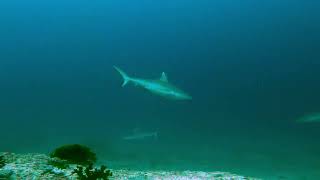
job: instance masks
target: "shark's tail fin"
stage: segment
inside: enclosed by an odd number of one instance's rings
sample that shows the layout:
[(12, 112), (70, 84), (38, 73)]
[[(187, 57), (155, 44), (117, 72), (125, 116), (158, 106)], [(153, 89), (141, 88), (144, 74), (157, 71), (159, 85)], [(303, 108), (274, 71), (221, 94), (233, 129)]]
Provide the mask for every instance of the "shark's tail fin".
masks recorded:
[(115, 66), (112, 66), (120, 73), (121, 77), (122, 75), (123, 81), (122, 87), (123, 87), (130, 81), (130, 77), (122, 70), (119, 68)]

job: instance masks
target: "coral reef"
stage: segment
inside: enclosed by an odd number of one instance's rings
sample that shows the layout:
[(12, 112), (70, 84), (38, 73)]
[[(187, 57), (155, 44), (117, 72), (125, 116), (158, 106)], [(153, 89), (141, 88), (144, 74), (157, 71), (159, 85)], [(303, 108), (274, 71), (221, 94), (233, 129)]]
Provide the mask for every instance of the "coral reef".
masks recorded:
[[(70, 164), (79, 164), (74, 170), (73, 168), (72, 174), (76, 174), (78, 179), (83, 180), (98, 180), (96, 179), (108, 180), (112, 174), (110, 170), (107, 170), (106, 166), (102, 166), (99, 168), (94, 168), (92, 163), (96, 162), (96, 154), (92, 152), (89, 148), (83, 145), (75, 144), (65, 145), (58, 148), (53, 151), (50, 155), (51, 159), (48, 161), (48, 165), (50, 165), (60, 170), (61, 171), (70, 167)], [(43, 174), (54, 173), (52, 169), (50, 169), (46, 171)]]
[(48, 162), (51, 158), (43, 154), (23, 154), (5, 153), (3, 156), (6, 161), (6, 165), (0, 170), (0, 179), (41, 179), (46, 180), (53, 179), (67, 179), (64, 177), (70, 177), (70, 179), (76, 179), (76, 177), (72, 177), (71, 172), (66, 171), (62, 171), (48, 164)]
[(50, 155), (50, 157), (54, 158), (55, 157), (61, 159), (61, 160), (65, 160), (72, 164), (88, 165), (96, 162), (96, 154), (90, 150), (91, 149), (83, 145), (77, 144), (71, 144), (69, 145), (65, 145), (58, 148), (53, 151)]
[(11, 170), (0, 170), (0, 180), (6, 180), (10, 179), (13, 173)]
[(57, 158), (52, 158), (48, 160), (48, 165), (50, 165), (59, 169), (65, 169), (69, 168), (69, 166), (68, 161), (59, 159)]
[(76, 170), (75, 168), (73, 172), (77, 174), (79, 179), (82, 180), (95, 180), (99, 179), (104, 180), (108, 180), (110, 179), (108, 178), (112, 176), (112, 172), (109, 170), (108, 170), (106, 166), (101, 166), (99, 170), (99, 168), (93, 168), (93, 164), (91, 164), (86, 167), (85, 168), (81, 166), (77, 166)]
[(4, 165), (5, 167), (5, 162), (4, 157), (2, 154), (0, 157), (0, 167), (1, 169)]
[[(52, 160), (51, 158), (44, 154), (22, 154), (6, 153), (4, 156), (6, 163), (4, 167), (0, 169), (0, 179), (19, 179), (23, 180), (25, 179), (29, 180), (33, 179), (46, 180), (77, 180), (81, 178), (74, 172), (78, 169), (76, 165), (70, 164), (68, 168), (64, 169), (60, 169), (48, 164), (48, 162)], [(219, 172), (215, 171), (211, 172), (193, 171), (173, 171), (145, 170), (141, 171), (137, 170), (119, 169), (111, 169), (112, 173), (111, 179), (121, 180), (128, 179), (204, 179), (227, 180), (233, 179), (242, 180), (257, 180), (257, 178), (247, 177), (242, 176), (226, 172)], [(100, 167), (99, 172), (106, 172), (104, 167)], [(91, 171), (93, 168), (89, 169)], [(84, 169), (83, 167), (82, 173)]]

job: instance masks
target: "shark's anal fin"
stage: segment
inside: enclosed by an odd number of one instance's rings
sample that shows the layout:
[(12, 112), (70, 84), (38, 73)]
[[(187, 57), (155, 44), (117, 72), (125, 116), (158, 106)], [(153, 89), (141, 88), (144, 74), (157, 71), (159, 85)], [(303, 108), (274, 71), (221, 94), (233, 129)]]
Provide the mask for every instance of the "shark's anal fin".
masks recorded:
[(165, 72), (162, 72), (160, 79), (160, 80), (164, 82), (168, 82), (167, 76), (166, 76)]

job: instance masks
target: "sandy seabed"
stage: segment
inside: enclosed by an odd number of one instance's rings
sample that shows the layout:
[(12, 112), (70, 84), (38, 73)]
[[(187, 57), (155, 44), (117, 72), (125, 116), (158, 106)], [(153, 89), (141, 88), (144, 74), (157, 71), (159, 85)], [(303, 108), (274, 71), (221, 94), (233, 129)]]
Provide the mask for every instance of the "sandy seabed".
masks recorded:
[[(58, 180), (74, 180), (78, 179), (77, 175), (72, 173), (76, 165), (71, 165), (66, 169), (59, 169), (53, 166), (48, 163), (52, 159), (48, 156), (44, 154), (18, 154), (12, 153), (4, 152), (0, 154), (4, 158), (5, 162), (4, 166), (0, 168), (0, 180)], [(114, 175), (109, 179), (122, 180), (189, 180), (199, 180), (203, 179), (218, 180), (255, 180), (258, 178), (246, 177), (226, 172), (218, 172), (220, 171), (213, 172), (191, 171), (166, 171), (156, 170), (158, 171), (146, 170), (141, 171), (137, 170), (117, 169), (110, 169)]]

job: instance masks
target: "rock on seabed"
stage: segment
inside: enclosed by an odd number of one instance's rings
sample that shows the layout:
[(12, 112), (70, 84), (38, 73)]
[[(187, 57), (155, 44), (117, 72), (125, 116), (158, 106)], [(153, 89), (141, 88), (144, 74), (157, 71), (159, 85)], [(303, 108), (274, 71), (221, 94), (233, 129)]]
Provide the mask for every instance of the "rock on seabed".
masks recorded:
[[(3, 155), (6, 163), (4, 167), (0, 168), (0, 180), (44, 180), (77, 180), (77, 175), (71, 173), (76, 166), (77, 165), (72, 165), (67, 169), (59, 169), (48, 164), (50, 157), (44, 154), (17, 154), (5, 152), (4, 153), (0, 153), (0, 155)], [(127, 170), (111, 169), (113, 176), (109, 179), (122, 180), (190, 180), (231, 180), (257, 180), (257, 178), (246, 177), (225, 172), (212, 172), (190, 171), (143, 171)]]

